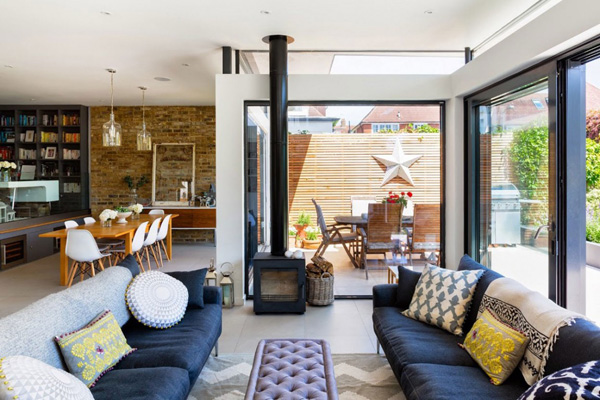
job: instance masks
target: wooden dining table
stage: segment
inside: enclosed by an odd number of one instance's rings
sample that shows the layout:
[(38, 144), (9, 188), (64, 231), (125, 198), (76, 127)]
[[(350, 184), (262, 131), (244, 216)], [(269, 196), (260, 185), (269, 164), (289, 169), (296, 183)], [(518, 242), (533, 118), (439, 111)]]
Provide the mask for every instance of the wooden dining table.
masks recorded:
[[(92, 224), (85, 224), (71, 229), (86, 229), (97, 239), (101, 238), (118, 239), (124, 240), (126, 254), (131, 254), (133, 236), (137, 228), (144, 222), (149, 222), (147, 229), (156, 218), (162, 218), (164, 215), (157, 215), (141, 214), (139, 219), (132, 220), (130, 217), (125, 224), (113, 222), (111, 227), (105, 227), (98, 221)], [(60, 240), (60, 284), (65, 287), (68, 282), (68, 258), (66, 254), (66, 240), (68, 229), (63, 229), (41, 234), (38, 237), (56, 238)], [(180, 215), (171, 213), (172, 217), (169, 222), (169, 227), (166, 239), (167, 254), (170, 260), (172, 257), (172, 220)]]

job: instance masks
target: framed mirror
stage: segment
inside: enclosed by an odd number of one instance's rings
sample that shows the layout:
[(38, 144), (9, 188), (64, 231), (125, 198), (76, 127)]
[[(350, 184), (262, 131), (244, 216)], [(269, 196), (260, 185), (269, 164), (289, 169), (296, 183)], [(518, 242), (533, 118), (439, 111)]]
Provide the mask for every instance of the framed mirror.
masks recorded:
[(152, 199), (152, 205), (185, 206), (189, 205), (189, 200), (194, 198), (195, 194), (194, 181), (195, 183), (195, 144), (187, 143), (166, 143), (162, 144), (154, 144), (153, 149)]

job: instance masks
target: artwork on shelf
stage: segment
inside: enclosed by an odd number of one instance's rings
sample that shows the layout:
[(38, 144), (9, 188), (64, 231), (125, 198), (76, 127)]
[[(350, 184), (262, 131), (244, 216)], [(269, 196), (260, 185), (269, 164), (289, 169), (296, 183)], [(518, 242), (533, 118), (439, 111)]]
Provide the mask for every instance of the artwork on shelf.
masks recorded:
[(57, 148), (53, 146), (50, 146), (46, 148), (45, 157), (45, 159), (56, 159), (56, 152)]
[(30, 143), (34, 141), (35, 135), (35, 131), (33, 130), (27, 130), (25, 134), (25, 142)]

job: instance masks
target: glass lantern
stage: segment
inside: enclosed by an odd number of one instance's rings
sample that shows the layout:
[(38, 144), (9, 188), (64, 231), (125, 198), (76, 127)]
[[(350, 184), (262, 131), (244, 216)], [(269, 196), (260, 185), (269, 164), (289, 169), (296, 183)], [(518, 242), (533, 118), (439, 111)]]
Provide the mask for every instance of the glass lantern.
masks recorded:
[(110, 115), (110, 120), (103, 124), (103, 146), (121, 146), (121, 125), (115, 121), (112, 111)]
[(228, 262), (221, 264), (221, 274), (223, 277), (220, 282), (220, 285), (222, 289), (223, 297), (223, 306), (226, 308), (232, 308), (234, 305), (234, 285), (231, 276), (233, 273), (233, 265)]
[(152, 142), (151, 133), (146, 129), (146, 125), (147, 124), (143, 123), (142, 128), (143, 129), (139, 131), (137, 135), (137, 150), (142, 151), (151, 151), (152, 149)]
[(210, 260), (210, 265), (208, 269), (207, 274), (205, 278), (205, 286), (216, 286), (217, 282), (217, 275), (215, 271), (214, 263), (214, 259), (212, 257)]

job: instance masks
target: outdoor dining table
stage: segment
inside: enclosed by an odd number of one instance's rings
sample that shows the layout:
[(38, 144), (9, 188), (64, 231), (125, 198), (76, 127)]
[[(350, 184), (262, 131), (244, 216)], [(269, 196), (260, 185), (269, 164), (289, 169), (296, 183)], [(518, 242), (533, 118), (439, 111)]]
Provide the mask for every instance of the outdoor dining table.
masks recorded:
[[(124, 240), (126, 254), (131, 254), (133, 236), (137, 228), (144, 222), (149, 222), (147, 230), (154, 219), (163, 217), (163, 215), (158, 215), (140, 214), (139, 219), (133, 220), (129, 219), (125, 224), (114, 223), (109, 227), (104, 227), (100, 221), (92, 224), (79, 225), (78, 227), (69, 229), (86, 229), (96, 238), (120, 239)], [(60, 285), (66, 286), (68, 282), (68, 258), (66, 254), (66, 241), (68, 229), (63, 229), (41, 234), (38, 237), (56, 238), (60, 240)], [(167, 254), (170, 260), (172, 255), (172, 219), (178, 217), (178, 214), (172, 214), (172, 218), (170, 219), (168, 233), (166, 239)]]

